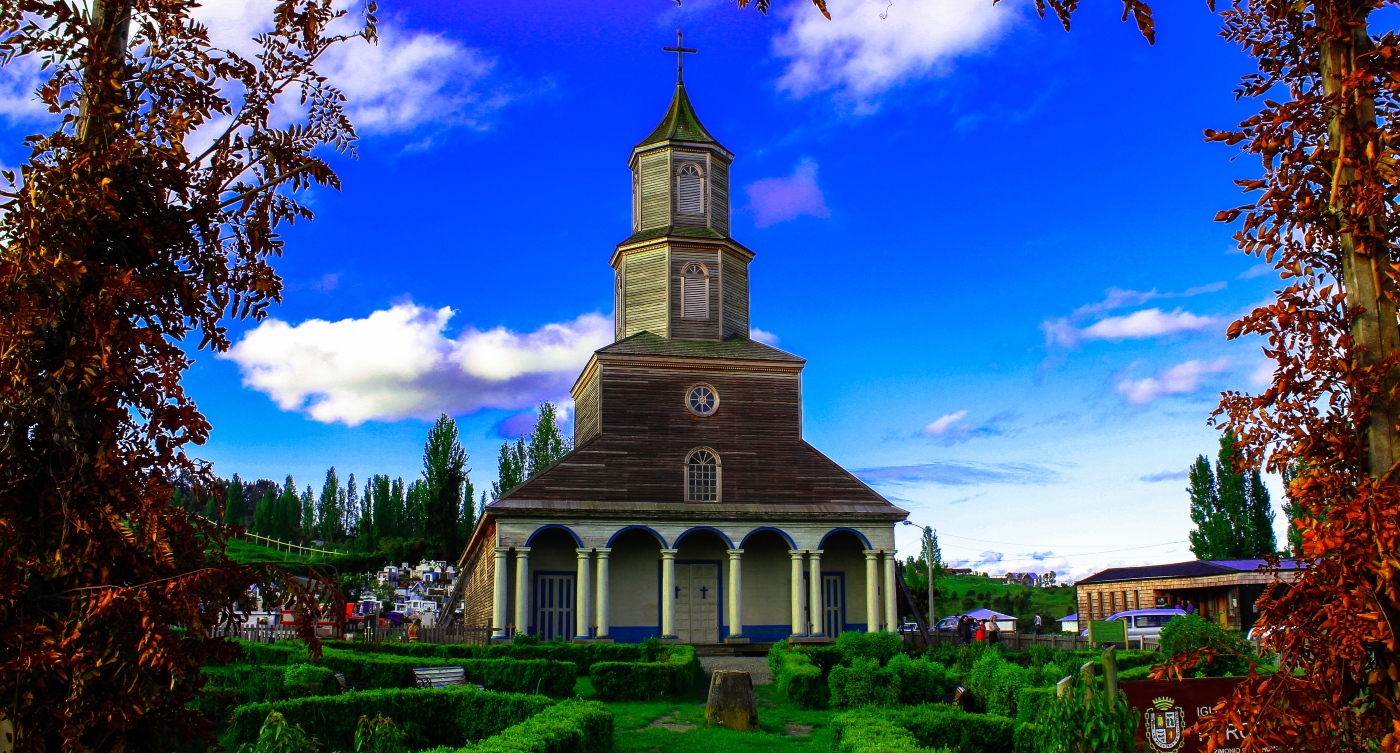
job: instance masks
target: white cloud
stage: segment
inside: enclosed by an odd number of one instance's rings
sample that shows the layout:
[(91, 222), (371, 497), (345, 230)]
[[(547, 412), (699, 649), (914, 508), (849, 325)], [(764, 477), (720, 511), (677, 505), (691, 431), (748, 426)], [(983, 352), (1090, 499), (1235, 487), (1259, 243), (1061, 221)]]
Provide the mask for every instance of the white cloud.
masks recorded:
[(549, 324), (532, 333), (520, 334), (499, 327), (485, 331), (467, 328), (454, 339), (442, 334), (454, 312), (449, 308), (431, 309), (404, 302), (364, 318), (335, 321), (313, 319), (294, 326), (272, 318), (250, 331), (222, 357), (238, 364), (245, 386), (267, 394), (284, 410), (303, 412), (316, 421), (357, 425), (368, 420), (396, 420), (408, 417), (431, 418), (441, 413), (462, 414), (484, 408), (522, 409), (563, 396), (592, 352), (612, 340), (612, 321), (598, 314), (586, 314), (570, 322)]
[(1236, 279), (1241, 280), (1247, 280), (1256, 278), (1271, 273), (1275, 268), (1273, 264), (1265, 262), (1261, 262), (1252, 266), (1238, 275)]
[(1271, 360), (1264, 360), (1251, 373), (1248, 380), (1252, 386), (1259, 387), (1267, 387), (1272, 385), (1277, 363)]
[(1118, 384), (1117, 390), (1129, 404), (1144, 405), (1166, 396), (1192, 393), (1198, 389), (1206, 377), (1224, 371), (1229, 365), (1228, 359), (1223, 358), (1210, 361), (1190, 360), (1170, 368), (1153, 376), (1137, 380), (1126, 379)]
[(921, 434), (932, 436), (943, 436), (956, 424), (966, 417), (968, 410), (960, 410), (953, 413), (945, 415), (932, 422), (923, 428)]
[(776, 334), (757, 328), (751, 328), (749, 335), (750, 339), (773, 346), (779, 345), (779, 338)]
[[(509, 96), (487, 86), (496, 61), (491, 56), (442, 35), (411, 31), (381, 19), (377, 45), (353, 39), (329, 49), (318, 65), (318, 71), (345, 94), (347, 112), (357, 128), (366, 133), (407, 132), (426, 123), (487, 128), (491, 114), (509, 101)], [(192, 15), (209, 27), (212, 44), (250, 57), (260, 50), (253, 37), (270, 29), (277, 0), (205, 0)], [(362, 4), (353, 2), (336, 30), (348, 34), (361, 19)]]
[(833, 18), (829, 22), (806, 3), (791, 3), (787, 12), (788, 28), (774, 40), (775, 53), (790, 60), (778, 83), (780, 88), (797, 96), (828, 89), (838, 89), (864, 103), (907, 80), (941, 72), (954, 56), (984, 47), (1018, 17), (1010, 6), (977, 0), (919, 0), (891, 3), (887, 0), (832, 0), (827, 4)]
[(817, 163), (809, 158), (803, 158), (795, 167), (791, 176), (780, 178), (769, 178), (756, 181), (747, 187), (750, 207), (755, 213), (755, 226), (762, 227), (794, 219), (803, 215), (825, 218), (830, 216), (830, 211), (825, 203), (823, 194), (817, 182)]
[(32, 55), (17, 59), (0, 69), (0, 115), (11, 124), (28, 123), (54, 118), (48, 111), (48, 107), (38, 97), (36, 92), (46, 81), (50, 72), (41, 69), (38, 56)]
[(1105, 318), (1082, 330), (1079, 334), (1083, 339), (1098, 339), (1115, 340), (1148, 338), (1188, 331), (1199, 331), (1218, 325), (1217, 319), (1207, 316), (1200, 316), (1178, 309), (1166, 314), (1157, 307), (1136, 312), (1131, 315)]

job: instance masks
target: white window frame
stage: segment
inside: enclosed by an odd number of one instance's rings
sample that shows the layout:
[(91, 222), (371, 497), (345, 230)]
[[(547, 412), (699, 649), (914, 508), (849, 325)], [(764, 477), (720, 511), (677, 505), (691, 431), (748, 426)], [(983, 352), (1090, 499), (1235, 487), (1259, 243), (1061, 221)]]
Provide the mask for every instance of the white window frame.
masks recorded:
[[(719, 453), (708, 447), (697, 447), (688, 452), (683, 465), (684, 483), (684, 497), (686, 502), (721, 502), (722, 482), (722, 465)], [(691, 475), (692, 460), (701, 453), (706, 453), (714, 460), (713, 467), (713, 498), (708, 499), (702, 498), (697, 499), (692, 493), (693, 487)], [(697, 463), (693, 466), (699, 468), (704, 467), (704, 463)]]

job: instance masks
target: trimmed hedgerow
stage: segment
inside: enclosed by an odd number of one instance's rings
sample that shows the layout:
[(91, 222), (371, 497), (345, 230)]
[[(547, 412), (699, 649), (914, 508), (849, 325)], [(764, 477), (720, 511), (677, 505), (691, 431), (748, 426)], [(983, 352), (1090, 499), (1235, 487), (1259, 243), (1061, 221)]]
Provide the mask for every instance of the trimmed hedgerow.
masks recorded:
[(632, 701), (655, 700), (665, 695), (676, 695), (689, 691), (703, 675), (694, 647), (686, 645), (675, 645), (664, 648), (655, 662), (595, 662), (592, 667), (591, 677), (593, 688), (599, 698), (606, 701)]
[(858, 659), (875, 660), (882, 668), (895, 656), (903, 653), (904, 645), (902, 636), (892, 632), (881, 631), (872, 633), (852, 632), (841, 633), (836, 640), (835, 648), (841, 659), (842, 664), (850, 666)]
[(897, 655), (890, 660), (887, 667), (899, 676), (899, 695), (901, 705), (911, 706), (944, 700), (951, 694), (956, 684), (942, 664), (921, 658), (917, 659), (904, 655)]
[(320, 665), (345, 674), (350, 683), (363, 682), (374, 688), (411, 688), (415, 686), (414, 668), (444, 666), (463, 666), (469, 681), (481, 683), (491, 690), (510, 692), (536, 693), (558, 697), (571, 695), (577, 679), (577, 667), (569, 662), (541, 660), (435, 658), (410, 656), (361, 654), (329, 649), (321, 656)]
[(647, 644), (569, 643), (520, 644), (512, 643), (481, 646), (456, 644), (384, 643), (345, 641), (326, 641), (325, 646), (331, 649), (365, 654), (409, 656), (428, 658), (472, 659), (500, 659), (569, 661), (577, 665), (579, 676), (589, 675), (593, 664), (601, 661), (616, 662), (634, 662), (654, 659), (654, 653), (649, 656)]
[(262, 724), (270, 711), (278, 711), (290, 723), (300, 727), (331, 751), (352, 749), (355, 730), (360, 717), (382, 715), (393, 720), (416, 748), (435, 746), (457, 747), (495, 735), (553, 706), (555, 702), (541, 696), (480, 691), (470, 685), (443, 689), (373, 690), (245, 705), (234, 709), (229, 743), (236, 744), (255, 741)]
[(572, 700), (562, 702), (490, 738), (458, 748), (439, 747), (424, 753), (598, 753), (611, 750), (613, 741), (613, 715), (603, 704), (591, 701)]
[(829, 700), (831, 706), (838, 708), (851, 708), (865, 706), (891, 706), (900, 701), (900, 679), (894, 670), (887, 667), (880, 667), (874, 658), (856, 658), (850, 666), (838, 666), (833, 668), (828, 678)]
[(261, 643), (239, 640), (237, 642), (242, 649), (242, 655), (233, 661), (233, 665), (286, 665), (310, 662), (310, 657), (304, 644), (298, 641), (285, 641), (274, 643)]
[(831, 721), (834, 732), (834, 749), (840, 753), (923, 753), (924, 749), (919, 747), (913, 734), (898, 724), (883, 717), (866, 710), (858, 710), (835, 715)]
[(1014, 723), (1009, 719), (996, 715), (970, 713), (956, 707), (939, 704), (929, 704), (905, 709), (881, 709), (880, 712), (912, 733), (920, 746), (926, 748), (950, 747), (962, 753), (1005, 753), (1014, 747)]
[(819, 708), (825, 704), (828, 687), (819, 668), (807, 654), (790, 651), (785, 651), (780, 655), (774, 680), (777, 690), (781, 693), (792, 703), (800, 708), (807, 709)]
[(1054, 698), (1055, 688), (1051, 687), (1042, 687), (1036, 688), (1026, 687), (1017, 690), (1016, 699), (1016, 720), (1022, 723), (1033, 722), (1037, 717), (1042, 709)]

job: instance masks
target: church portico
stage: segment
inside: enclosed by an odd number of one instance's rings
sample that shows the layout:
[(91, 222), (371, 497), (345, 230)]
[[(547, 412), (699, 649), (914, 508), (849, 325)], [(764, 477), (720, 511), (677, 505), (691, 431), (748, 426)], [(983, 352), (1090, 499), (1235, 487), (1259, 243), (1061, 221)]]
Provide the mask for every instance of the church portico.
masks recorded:
[(566, 456), (487, 505), (461, 559), (465, 621), (490, 624), (497, 640), (522, 631), (549, 639), (639, 641), (652, 637), (695, 643), (833, 639), (842, 632), (889, 630), (896, 626), (894, 527), (908, 515), (802, 439), (802, 358), (749, 338), (749, 265), (755, 254), (730, 237), (728, 188), (734, 156), (704, 130), (680, 81), (662, 124), (632, 150), (633, 233), (616, 246), (609, 261), (615, 272), (615, 342), (594, 352), (570, 392), (574, 401), (574, 447)]

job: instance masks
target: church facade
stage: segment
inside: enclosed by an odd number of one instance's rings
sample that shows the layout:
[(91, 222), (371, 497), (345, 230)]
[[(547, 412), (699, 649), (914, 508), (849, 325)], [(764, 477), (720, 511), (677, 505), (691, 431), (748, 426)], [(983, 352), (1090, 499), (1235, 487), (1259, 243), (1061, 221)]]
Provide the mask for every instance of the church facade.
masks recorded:
[(802, 359), (749, 338), (749, 265), (755, 254), (730, 236), (729, 173), (734, 156), (703, 128), (679, 80), (669, 109), (658, 127), (632, 150), (632, 234), (614, 249), (616, 340), (595, 352), (575, 383), (574, 450), (487, 506), (460, 560), (464, 624), (491, 627), (497, 641), (521, 632), (548, 639), (640, 641), (652, 636), (695, 644), (833, 637), (841, 632), (892, 629), (896, 626), (894, 527), (908, 515), (802, 440)]

